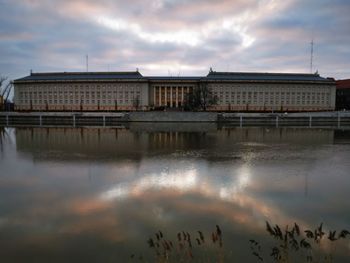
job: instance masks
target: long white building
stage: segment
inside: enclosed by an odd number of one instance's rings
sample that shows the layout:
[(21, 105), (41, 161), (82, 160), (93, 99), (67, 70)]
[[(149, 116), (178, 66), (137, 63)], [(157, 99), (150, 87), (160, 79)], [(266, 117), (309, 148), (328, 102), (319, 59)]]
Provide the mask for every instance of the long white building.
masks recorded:
[(23, 111), (93, 111), (146, 110), (170, 108), (174, 110), (183, 108), (186, 103), (187, 94), (192, 92), (201, 85), (205, 84), (217, 99), (217, 104), (212, 106), (207, 110), (222, 111), (314, 111), (335, 110), (336, 85), (334, 79), (324, 78), (316, 74), (258, 73), (224, 72), (210, 71), (207, 76), (174, 77), (148, 76), (142, 76), (139, 71), (134, 72), (72, 72), (50, 73), (32, 73), (28, 76), (14, 81), (15, 92), (14, 101), (16, 110)]

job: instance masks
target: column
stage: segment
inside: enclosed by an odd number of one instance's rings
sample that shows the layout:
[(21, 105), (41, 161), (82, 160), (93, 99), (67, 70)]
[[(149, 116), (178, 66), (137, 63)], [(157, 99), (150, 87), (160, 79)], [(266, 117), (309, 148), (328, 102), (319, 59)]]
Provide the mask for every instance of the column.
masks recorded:
[(170, 105), (171, 109), (173, 106), (173, 99), (172, 86), (170, 86)]
[(167, 106), (167, 86), (165, 86), (165, 106)]
[(181, 104), (183, 107), (184, 99), (184, 88), (182, 85), (181, 90)]
[(178, 87), (177, 86), (175, 87), (176, 91), (176, 101), (175, 99), (176, 103), (176, 109), (178, 106)]
[(157, 106), (161, 106), (161, 97), (162, 87), (160, 87), (162, 86), (158, 87), (159, 91), (159, 96), (158, 94), (159, 100), (159, 105)]
[(153, 105), (156, 106), (156, 87), (153, 88), (153, 94), (154, 92), (153, 97)]

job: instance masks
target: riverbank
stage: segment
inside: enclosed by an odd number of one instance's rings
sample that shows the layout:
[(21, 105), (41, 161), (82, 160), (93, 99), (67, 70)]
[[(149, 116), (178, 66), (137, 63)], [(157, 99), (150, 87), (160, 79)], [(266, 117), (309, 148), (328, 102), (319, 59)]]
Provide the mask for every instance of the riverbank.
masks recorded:
[(75, 127), (90, 126), (119, 126), (123, 123), (146, 122), (153, 123), (157, 122), (162, 123), (223, 123), (232, 126), (304, 126), (338, 126), (350, 126), (350, 112), (322, 112), (276, 113), (230, 113), (208, 112), (29, 112), (0, 112), (0, 125), (5, 126), (20, 126), (24, 125), (45, 126), (71, 126)]

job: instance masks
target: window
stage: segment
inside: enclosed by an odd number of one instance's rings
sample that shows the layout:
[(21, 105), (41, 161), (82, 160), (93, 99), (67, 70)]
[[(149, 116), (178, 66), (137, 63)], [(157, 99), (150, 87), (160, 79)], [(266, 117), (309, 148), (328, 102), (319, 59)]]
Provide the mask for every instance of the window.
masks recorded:
[(253, 104), (257, 104), (257, 92), (253, 92)]
[(246, 102), (246, 92), (242, 92), (242, 103), (245, 104)]

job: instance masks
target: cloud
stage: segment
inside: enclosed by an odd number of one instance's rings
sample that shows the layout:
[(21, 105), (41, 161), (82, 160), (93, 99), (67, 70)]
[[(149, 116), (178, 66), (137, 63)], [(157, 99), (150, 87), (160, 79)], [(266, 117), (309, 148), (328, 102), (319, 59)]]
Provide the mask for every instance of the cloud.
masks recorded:
[(349, 68), (350, 51), (347, 46), (350, 40), (349, 16), (350, 4), (346, 1), (311, 0), (306, 2), (299, 0), (278, 1), (274, 0), (252, 0), (244, 1), (220, 0), (216, 1), (202, 0), (189, 1), (185, 0), (122, 1), (62, 0), (45, 1), (31, 0), (1, 0), (0, 5), (0, 54), (2, 59), (0, 63), (0, 72), (13, 78), (24, 76), (32, 69), (36, 71), (85, 71), (85, 55), (89, 54), (90, 70), (133, 70), (139, 67), (144, 75), (167, 75), (169, 71), (185, 74), (206, 74), (210, 66), (217, 70), (253, 71), (309, 72), (310, 42), (314, 37), (315, 45), (314, 64), (321, 74), (338, 78), (345, 78), (350, 75)]

